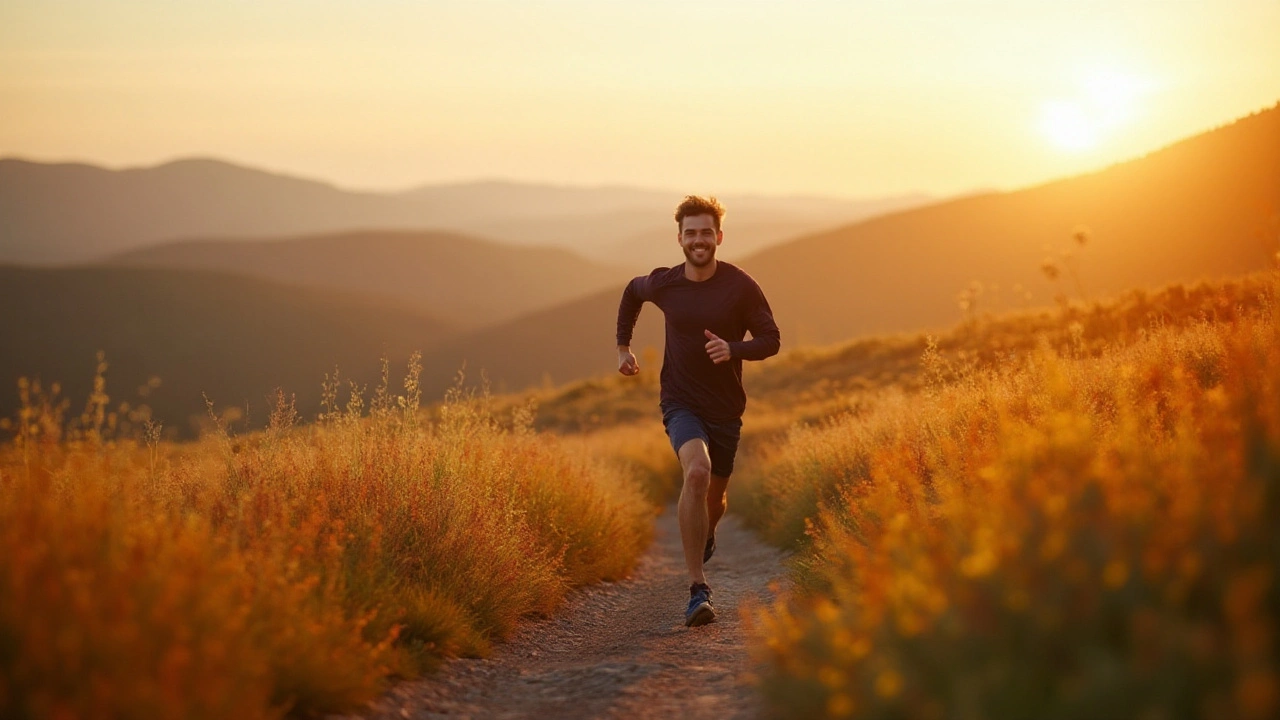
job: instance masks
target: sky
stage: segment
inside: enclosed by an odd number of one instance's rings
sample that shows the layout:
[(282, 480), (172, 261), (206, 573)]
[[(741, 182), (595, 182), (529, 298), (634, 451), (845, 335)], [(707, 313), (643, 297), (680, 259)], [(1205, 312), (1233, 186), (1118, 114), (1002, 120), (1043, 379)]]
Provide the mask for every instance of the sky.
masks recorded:
[(351, 189), (392, 190), (429, 183), (497, 179), (576, 185), (623, 185), (700, 192), (874, 197), (909, 192), (951, 194), (983, 189), (1011, 189), (1106, 166), (1277, 104), (1280, 91), (1280, 0), (738, 0), (734, 1), (500, 0), (0, 0), (0, 156), (130, 167), (201, 155), (326, 181)]

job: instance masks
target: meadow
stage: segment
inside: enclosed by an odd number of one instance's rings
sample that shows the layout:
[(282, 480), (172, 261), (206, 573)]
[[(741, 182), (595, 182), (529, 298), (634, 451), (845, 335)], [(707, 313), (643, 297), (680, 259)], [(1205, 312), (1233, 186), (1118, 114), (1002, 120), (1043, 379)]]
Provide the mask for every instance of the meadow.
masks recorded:
[(309, 715), (358, 707), (395, 679), (420, 674), (448, 655), (483, 655), (524, 617), (552, 612), (573, 587), (626, 575), (649, 540), (653, 510), (623, 466), (569, 448), (552, 436), (531, 432), (526, 414), (496, 415), (483, 396), (455, 390), (428, 420), (419, 407), (417, 369), (411, 364), (401, 394), (384, 381), (370, 393), (326, 379), (324, 412), (316, 422), (301, 424), (290, 399), (280, 394), (267, 431), (235, 436), (218, 424), (197, 443), (168, 444), (148, 419), (131, 434), (110, 406), (101, 372), (85, 413), (68, 418), (56, 389), (21, 382), (23, 407), (0, 458), (0, 713), (4, 717), (256, 718)]
[[(768, 716), (890, 718), (1271, 717), (1280, 706), (1275, 619), (1280, 615), (1280, 331), (1276, 326), (1280, 278), (1263, 274), (997, 315), (975, 313), (945, 332), (869, 338), (827, 347), (801, 348), (746, 370), (751, 403), (730, 507), (769, 542), (791, 550), (794, 587), (775, 604), (747, 611), (760, 694)], [(320, 416), (301, 419), (289, 397), (279, 394), (267, 430), (235, 434), (226, 427), (236, 410), (210, 410), (206, 433), (194, 443), (171, 443), (142, 408), (112, 406), (101, 365), (84, 411), (74, 415), (56, 387), (20, 382), (21, 412), (2, 426), (14, 437), (0, 451), (0, 710), (5, 717), (301, 717), (357, 707), (397, 680), (429, 672), (444, 656), (483, 656), (526, 618), (553, 613), (572, 588), (627, 576), (650, 540), (652, 514), (679, 492), (678, 468), (656, 417), (658, 357), (649, 350), (640, 378), (600, 378), (508, 396), (453, 389), (441, 403), (422, 406), (414, 361), (395, 389), (387, 366), (373, 391), (327, 376)]]
[[(737, 483), (737, 509), (769, 540), (793, 549), (794, 594), (752, 614), (761, 690), (770, 716), (887, 718), (1272, 717), (1280, 710), (1280, 661), (1276, 622), (1280, 612), (1280, 284), (1274, 274), (1128, 296), (1112, 303), (1076, 304), (1042, 315), (1017, 315), (971, 322), (937, 338), (917, 338), (918, 368), (884, 384), (866, 376), (852, 393), (831, 393), (827, 406), (843, 409), (763, 439)], [(817, 363), (866, 354), (851, 345), (818, 354)]]

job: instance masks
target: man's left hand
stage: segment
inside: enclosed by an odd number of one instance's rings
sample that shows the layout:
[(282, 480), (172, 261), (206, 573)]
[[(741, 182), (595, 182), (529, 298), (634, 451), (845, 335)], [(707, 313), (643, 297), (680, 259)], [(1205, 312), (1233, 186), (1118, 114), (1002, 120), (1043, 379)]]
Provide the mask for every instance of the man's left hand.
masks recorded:
[(709, 330), (703, 330), (709, 341), (705, 345), (706, 350), (713, 363), (717, 364), (727, 361), (731, 359), (731, 353), (729, 343), (715, 335)]

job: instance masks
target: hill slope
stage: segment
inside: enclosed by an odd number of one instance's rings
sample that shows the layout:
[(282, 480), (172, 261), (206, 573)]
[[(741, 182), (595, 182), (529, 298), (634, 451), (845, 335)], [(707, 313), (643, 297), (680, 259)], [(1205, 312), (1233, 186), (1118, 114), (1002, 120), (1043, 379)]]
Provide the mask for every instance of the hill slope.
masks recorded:
[(281, 239), (245, 241), (193, 240), (144, 248), (113, 257), (108, 262), (119, 265), (221, 270), (277, 281), (385, 296), (458, 325), (472, 327), (506, 320), (617, 284), (626, 272), (594, 263), (562, 249), (535, 247), (512, 247), (461, 235), (442, 232), (400, 231), (366, 231)]
[[(868, 333), (894, 332), (948, 324), (959, 318), (956, 296), (974, 280), (1004, 289), (1006, 297), (992, 309), (1013, 308), (1008, 291), (1017, 283), (1030, 290), (1034, 304), (1044, 304), (1058, 293), (1079, 296), (1067, 276), (1052, 284), (1040, 271), (1043, 260), (1073, 246), (1072, 233), (1080, 226), (1088, 227), (1088, 244), (1074, 251), (1076, 265), (1085, 293), (1113, 293), (1127, 288), (1233, 275), (1268, 267), (1280, 243), (1280, 105), (1106, 170), (1014, 192), (967, 198), (891, 215), (770, 248), (742, 262), (767, 291), (785, 336), (796, 342), (830, 342)], [(996, 301), (990, 293), (979, 299), (979, 309)]]
[[(962, 318), (956, 295), (976, 279), (989, 288), (978, 300), (978, 311), (1020, 308), (1009, 296), (1018, 283), (1033, 295), (1027, 305), (1048, 305), (1055, 294), (1078, 295), (1065, 275), (1051, 283), (1040, 271), (1045, 256), (1073, 247), (1072, 233), (1080, 225), (1089, 226), (1088, 244), (1073, 251), (1085, 291), (1093, 295), (1191, 280), (1237, 275), (1270, 266), (1280, 243), (1280, 110), (1278, 106), (1139, 158), (1098, 172), (1019, 191), (971, 197), (889, 215), (772, 247), (739, 263), (764, 287), (782, 331), (784, 349), (871, 334), (905, 332), (949, 325)], [(613, 370), (611, 347), (621, 283), (615, 288), (448, 343), (431, 356), (440, 367), (455, 367), (465, 358), (472, 368), (484, 367), (494, 382), (510, 390), (539, 383), (547, 375), (557, 383)], [(646, 305), (633, 346), (661, 346), (660, 312)], [(682, 260), (673, 246), (670, 263)]]
[(204, 392), (221, 408), (250, 405), (251, 421), (265, 421), (265, 398), (277, 387), (297, 393), (299, 410), (313, 418), (318, 407), (321, 381), (338, 363), (344, 376), (366, 383), (377, 379), (380, 356), (385, 352), (401, 368), (410, 351), (429, 348), (453, 331), (446, 324), (395, 306), (337, 292), (284, 287), (259, 280), (209, 272), (127, 268), (34, 269), (0, 265), (0, 303), (11, 310), (0, 315), (0, 337), (5, 345), (0, 361), (0, 417), (12, 416), (17, 400), (13, 384), (20, 375), (60, 382), (77, 413), (88, 395), (96, 351), (104, 350), (108, 364), (107, 389), (114, 407), (122, 401), (138, 404), (136, 390), (158, 375), (162, 384), (144, 399), (167, 428), (190, 433), (192, 416), (202, 417)]

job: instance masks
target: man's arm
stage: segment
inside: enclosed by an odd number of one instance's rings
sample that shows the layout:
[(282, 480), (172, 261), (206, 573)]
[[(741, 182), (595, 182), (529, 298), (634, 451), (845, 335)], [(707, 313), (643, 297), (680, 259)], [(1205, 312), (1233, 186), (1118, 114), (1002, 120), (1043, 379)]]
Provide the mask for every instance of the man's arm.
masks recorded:
[(780, 348), (780, 332), (774, 320), (771, 309), (761, 289), (752, 281), (752, 290), (749, 294), (748, 305), (746, 313), (746, 326), (752, 337), (749, 341), (730, 342), (729, 347), (732, 359), (759, 361), (777, 354)]
[(631, 376), (639, 373), (639, 367), (635, 357), (629, 347), (635, 324), (648, 293), (648, 277), (641, 276), (633, 279), (625, 288), (619, 306), (617, 322), (617, 345), (620, 374)]

